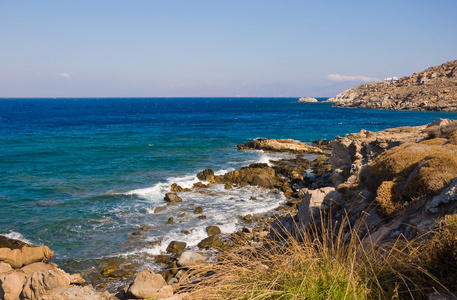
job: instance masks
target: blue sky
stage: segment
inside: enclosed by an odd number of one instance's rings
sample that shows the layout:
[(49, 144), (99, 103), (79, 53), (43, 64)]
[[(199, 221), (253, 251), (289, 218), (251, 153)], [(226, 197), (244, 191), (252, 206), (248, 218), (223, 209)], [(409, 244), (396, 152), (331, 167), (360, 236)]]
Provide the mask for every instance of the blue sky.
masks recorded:
[(395, 76), (405, 76), (457, 58), (457, 0), (407, 0), (363, 1), (233, 0), (229, 1), (209, 0), (150, 0), (42, 1), (0, 0), (0, 97), (178, 97), (271, 96), (275, 97), (332, 96), (361, 82)]

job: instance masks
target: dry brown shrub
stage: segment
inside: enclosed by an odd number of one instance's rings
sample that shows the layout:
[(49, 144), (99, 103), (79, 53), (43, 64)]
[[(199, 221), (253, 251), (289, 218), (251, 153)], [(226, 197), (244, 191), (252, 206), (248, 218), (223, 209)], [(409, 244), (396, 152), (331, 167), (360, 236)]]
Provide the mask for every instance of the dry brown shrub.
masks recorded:
[[(402, 202), (414, 200), (435, 195), (441, 190), (449, 185), (452, 180), (457, 177), (457, 146), (450, 144), (442, 144), (443, 139), (436, 139), (423, 143), (410, 143), (393, 148), (385, 152), (379, 156), (373, 161), (368, 170), (368, 178), (365, 183), (371, 190), (376, 192), (378, 201), (384, 213), (390, 215), (401, 206)], [(393, 182), (395, 182), (401, 197), (392, 192)], [(393, 205), (397, 200), (399, 205)]]
[(425, 158), (428, 154), (429, 146), (425, 145), (421, 145), (414, 143), (409, 143), (391, 149), (381, 154), (372, 162), (368, 171), (368, 174), (372, 181), (373, 185), (373, 190), (377, 190), (380, 184), (385, 181), (389, 181), (396, 179), (406, 178), (413, 171), (423, 158)]
[(457, 131), (454, 131), (454, 132), (450, 134), (449, 141), (449, 143), (453, 145), (457, 145)]
[(426, 267), (430, 273), (434, 276), (445, 286), (453, 290), (457, 290), (457, 215), (456, 213), (446, 216), (439, 224), (435, 235), (434, 235), (429, 239), (424, 240), (422, 243), (423, 251), (421, 251), (422, 259), (425, 263)]
[(376, 201), (380, 204), (381, 210), (385, 215), (390, 215), (396, 211), (400, 207), (401, 197), (397, 184), (392, 181), (384, 181), (379, 187), (377, 191)]
[(420, 142), (420, 144), (427, 145), (441, 145), (447, 142), (448, 142), (448, 140), (444, 138), (436, 138), (432, 139), (426, 140)]
[(424, 196), (434, 195), (449, 185), (453, 179), (457, 177), (457, 154), (450, 151), (446, 151), (442, 149), (434, 149), (430, 156), (424, 159), (420, 165), (413, 171), (405, 183), (402, 193), (406, 198), (418, 198)]

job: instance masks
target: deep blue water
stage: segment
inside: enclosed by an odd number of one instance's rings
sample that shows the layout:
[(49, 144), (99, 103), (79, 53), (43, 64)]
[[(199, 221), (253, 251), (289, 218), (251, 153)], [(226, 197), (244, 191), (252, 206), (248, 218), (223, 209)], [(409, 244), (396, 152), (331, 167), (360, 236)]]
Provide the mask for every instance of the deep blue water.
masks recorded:
[[(82, 268), (99, 259), (128, 253), (135, 255), (144, 250), (146, 242), (170, 235), (174, 238), (187, 239), (190, 245), (201, 237), (200, 227), (216, 222), (226, 226), (226, 230), (234, 229), (228, 224), (241, 214), (269, 208), (282, 200), (265, 195), (265, 204), (246, 205), (241, 208), (224, 201), (223, 197), (247, 197), (248, 191), (217, 197), (183, 196), (185, 203), (160, 214), (152, 214), (153, 207), (163, 204), (163, 195), (174, 181), (185, 185), (194, 182), (196, 173), (204, 169), (227, 170), (264, 159), (260, 153), (236, 151), (236, 145), (258, 137), (279, 138), (291, 138), (307, 142), (320, 139), (327, 139), (364, 129), (376, 131), (391, 127), (422, 125), (441, 117), (457, 119), (457, 113), (381, 111), (364, 109), (336, 108), (326, 103), (298, 103), (296, 98), (114, 98), (110, 99), (0, 99), (0, 139), (2, 147), (0, 154), (0, 233), (22, 238), (32, 243), (49, 245), (56, 253), (54, 261), (68, 268)], [(212, 213), (209, 221), (201, 223), (190, 217), (174, 227), (164, 225), (169, 216), (177, 216), (180, 210), (191, 210), (196, 204), (211, 203), (207, 211)], [(127, 235), (143, 225), (150, 225), (152, 229), (133, 240)], [(194, 236), (179, 236), (181, 228), (195, 228)], [(161, 250), (156, 248), (146, 253)]]

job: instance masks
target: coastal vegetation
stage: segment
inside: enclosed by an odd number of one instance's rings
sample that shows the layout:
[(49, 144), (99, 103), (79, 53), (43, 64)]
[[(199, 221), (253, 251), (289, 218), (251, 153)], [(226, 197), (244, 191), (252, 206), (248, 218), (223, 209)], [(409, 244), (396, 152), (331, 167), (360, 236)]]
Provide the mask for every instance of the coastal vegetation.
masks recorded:
[[(370, 235), (360, 236), (360, 228), (351, 228), (350, 235), (343, 234), (342, 226), (333, 227), (332, 222), (323, 222), (314, 225), (307, 230), (301, 230), (293, 236), (289, 235), (280, 244), (277, 240), (266, 239), (261, 247), (248, 247), (220, 254), (218, 263), (201, 266), (189, 271), (182, 283), (191, 291), (189, 299), (427, 299), (430, 294), (443, 289), (451, 294), (450, 290), (457, 288), (457, 214), (451, 214), (442, 219), (436, 229), (412, 240), (401, 237), (390, 243), (373, 242)], [(348, 216), (343, 221), (348, 222)]]

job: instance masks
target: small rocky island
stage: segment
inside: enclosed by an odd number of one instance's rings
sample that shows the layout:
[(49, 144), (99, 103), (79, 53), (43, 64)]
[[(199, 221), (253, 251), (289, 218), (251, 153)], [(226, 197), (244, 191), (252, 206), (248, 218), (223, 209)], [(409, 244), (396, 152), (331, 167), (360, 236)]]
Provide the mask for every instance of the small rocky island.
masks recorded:
[(457, 60), (453, 60), (438, 66), (431, 67), (419, 73), (415, 73), (410, 76), (406, 76), (398, 79), (381, 82), (366, 83), (347, 90), (326, 101), (335, 102), (334, 106), (343, 107), (368, 108), (391, 110), (441, 111), (453, 112), (457, 112)]
[(317, 102), (319, 101), (315, 98), (311, 97), (302, 97), (296, 102)]

